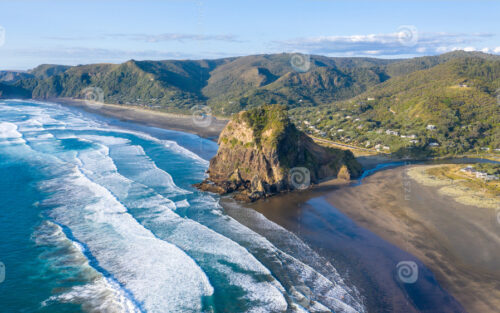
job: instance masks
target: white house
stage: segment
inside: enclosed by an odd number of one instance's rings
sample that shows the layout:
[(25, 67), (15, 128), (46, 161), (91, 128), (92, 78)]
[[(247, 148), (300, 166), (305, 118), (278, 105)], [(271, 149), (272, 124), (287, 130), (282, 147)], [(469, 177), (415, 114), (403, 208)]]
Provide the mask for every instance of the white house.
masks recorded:
[(436, 128), (436, 126), (431, 124), (427, 125), (426, 129), (429, 130), (435, 130)]

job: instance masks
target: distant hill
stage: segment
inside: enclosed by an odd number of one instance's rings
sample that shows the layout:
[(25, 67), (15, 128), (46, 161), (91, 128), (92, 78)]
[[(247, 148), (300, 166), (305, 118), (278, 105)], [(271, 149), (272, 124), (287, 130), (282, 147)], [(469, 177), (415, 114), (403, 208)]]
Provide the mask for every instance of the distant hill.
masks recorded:
[(31, 70), (27, 72), (38, 79), (45, 79), (55, 75), (57, 75), (64, 72), (72, 66), (60, 65), (46, 64), (42, 64)]
[(0, 71), (0, 82), (7, 84), (11, 84), (16, 82), (22, 79), (25, 79), (33, 77), (32, 75), (27, 72), (19, 71)]
[(122, 64), (96, 64), (75, 66), (49, 65), (41, 65), (28, 72), (29, 76), (17, 81), (15, 85), (30, 92), (34, 98), (72, 97), (79, 98), (83, 97), (82, 91), (87, 87), (97, 87), (103, 90), (105, 102), (112, 103), (148, 106), (169, 111), (186, 112), (195, 105), (210, 105), (215, 113), (226, 115), (238, 112), (245, 108), (274, 103), (285, 104), (290, 107), (301, 106), (315, 106), (352, 97), (363, 92), (369, 87), (382, 82), (390, 77), (386, 72), (389, 65), (399, 62), (399, 60), (384, 60), (372, 58), (332, 58), (321, 56), (311, 56), (306, 71), (302, 72), (296, 70), (291, 65), (294, 54), (275, 54), (273, 55), (260, 55), (212, 60), (193, 60), (141, 61), (131, 60)]
[[(499, 78), (500, 56), (474, 52), (457, 51), (436, 56), (389, 60), (372, 58), (337, 58), (291, 54), (256, 55), (208, 60), (129, 61), (122, 64), (95, 64), (74, 66), (52, 65), (41, 65), (27, 73), (14, 77), (4, 74), (12, 87), (4, 87), (3, 97), (26, 96), (37, 98), (71, 97), (83, 98), (86, 87), (94, 87), (102, 90), (105, 102), (140, 106), (172, 112), (187, 113), (196, 105), (209, 105), (214, 113), (227, 116), (262, 104), (281, 104), (288, 108), (299, 127), (318, 136), (394, 152), (404, 152), (408, 145), (415, 151), (430, 153), (455, 153), (474, 150), (499, 148), (497, 92), (500, 87)], [(416, 138), (400, 137), (406, 133)], [(427, 125), (434, 125), (437, 129), (427, 129)], [(390, 131), (398, 131), (397, 136)]]

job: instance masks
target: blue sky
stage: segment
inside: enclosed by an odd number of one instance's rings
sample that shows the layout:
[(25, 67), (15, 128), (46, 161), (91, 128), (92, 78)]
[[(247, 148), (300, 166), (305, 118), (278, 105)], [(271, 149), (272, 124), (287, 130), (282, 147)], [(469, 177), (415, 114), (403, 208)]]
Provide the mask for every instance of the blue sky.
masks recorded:
[(402, 1), (276, 0), (251, 0), (214, 1), (206, 0), (122, 1), (43, 1), (4, 1), (0, 0), (0, 69), (28, 69), (42, 63), (79, 64), (102, 62), (118, 63), (131, 59), (160, 59), (213, 58), (263, 53), (298, 52), (336, 56), (365, 56), (395, 58), (437, 54), (457, 49), (476, 50), (500, 54), (500, 1)]

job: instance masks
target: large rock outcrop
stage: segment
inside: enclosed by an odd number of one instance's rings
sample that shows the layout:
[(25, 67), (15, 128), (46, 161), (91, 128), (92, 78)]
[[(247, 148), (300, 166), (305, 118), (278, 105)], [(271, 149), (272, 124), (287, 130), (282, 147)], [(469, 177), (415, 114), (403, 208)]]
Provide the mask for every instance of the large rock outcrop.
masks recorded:
[(219, 138), (219, 148), (215, 157), (211, 159), (208, 173), (209, 177), (203, 182), (195, 185), (200, 189), (221, 194), (236, 192), (235, 199), (251, 201), (284, 191), (307, 188), (311, 184), (317, 183), (323, 178), (336, 177), (342, 167), (342, 177), (355, 177), (360, 174), (361, 167), (350, 151), (322, 147), (314, 142), (310, 137), (300, 131), (290, 122), (285, 107), (277, 105), (270, 105), (256, 108), (236, 114), (223, 130)]

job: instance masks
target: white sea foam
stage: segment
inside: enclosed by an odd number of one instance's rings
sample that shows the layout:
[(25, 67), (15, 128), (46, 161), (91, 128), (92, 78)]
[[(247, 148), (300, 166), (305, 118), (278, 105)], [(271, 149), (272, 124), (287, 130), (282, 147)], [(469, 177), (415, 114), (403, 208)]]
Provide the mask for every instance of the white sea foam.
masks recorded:
[(84, 175), (79, 169), (75, 169), (72, 177), (62, 180), (58, 178), (46, 183), (46, 187), (51, 191), (56, 193), (52, 196), (52, 204), (62, 205), (52, 211), (52, 216), (58, 221), (72, 229), (73, 235), (87, 246), (100, 265), (115, 277), (119, 283), (132, 292), (137, 299), (144, 303), (144, 308), (153, 312), (176, 312), (184, 310), (201, 311), (203, 297), (209, 296), (213, 293), (213, 289), (204, 273), (189, 256), (174, 246), (164, 241), (158, 239), (149, 231), (143, 227), (128, 213), (126, 208), (105, 188), (93, 182)]
[(8, 145), (13, 143), (18, 144), (24, 144), (25, 142), (21, 133), (17, 131), (18, 127), (15, 124), (7, 122), (0, 122), (0, 144), (3, 145)]
[[(61, 249), (65, 249), (66, 255), (59, 256), (56, 258), (63, 258), (64, 262), (61, 266), (67, 269), (68, 266), (80, 267), (82, 272), (86, 272), (86, 278), (90, 281), (83, 285), (77, 285), (61, 293), (52, 296), (41, 304), (46, 306), (55, 301), (69, 303), (81, 304), (83, 309), (87, 312), (132, 313), (139, 313), (139, 309), (119, 285), (111, 279), (103, 277), (103, 275), (90, 266), (88, 260), (83, 253), (84, 250), (82, 245), (67, 238), (60, 226), (49, 221), (45, 221), (35, 232), (33, 236), (36, 244), (40, 246), (53, 246)], [(57, 268), (59, 260), (51, 260)]]
[(175, 207), (178, 208), (183, 208), (188, 207), (190, 206), (189, 202), (185, 199), (180, 201), (175, 202)]
[(11, 123), (7, 122), (0, 122), (0, 138), (21, 138), (22, 134), (17, 131), (18, 128), (16, 124)]
[[(271, 268), (278, 279), (286, 280), (294, 286), (307, 286), (310, 290), (315, 301), (309, 304), (325, 306), (336, 312), (364, 312), (364, 306), (351, 296), (352, 291), (346, 286), (336, 271), (329, 263), (321, 265), (328, 267), (334, 271), (334, 275), (328, 278), (310, 266), (302, 262), (293, 256), (279, 249), (264, 237), (239, 223), (228, 215), (222, 219), (216, 219), (208, 226), (214, 229), (244, 246), (253, 254), (257, 253), (261, 255), (261, 263), (265, 260), (265, 264), (281, 264), (276, 268)], [(218, 205), (216, 200), (207, 195), (191, 201), (191, 204), (194, 209), (206, 210), (210, 212), (214, 211), (213, 207)], [(278, 230), (278, 225), (274, 230)]]
[[(165, 198), (138, 182), (126, 178), (116, 172), (116, 166), (106, 152), (89, 151), (81, 152), (79, 157), (82, 161), (82, 170), (94, 180), (109, 189), (129, 208), (142, 209), (142, 218), (150, 219), (151, 223), (158, 223), (156, 229), (172, 229), (167, 233), (157, 233), (161, 238), (175, 244), (194, 257), (198, 256), (197, 262), (221, 273), (228, 277), (228, 285), (238, 286), (247, 293), (243, 296), (250, 302), (254, 302), (252, 311), (272, 312), (286, 310), (287, 304), (283, 296), (284, 288), (273, 278), (271, 273), (246, 250), (234, 242), (199, 224), (190, 220), (181, 218), (173, 212), (175, 205), (171, 200)], [(147, 158), (134, 162), (135, 167), (142, 168), (141, 163), (148, 162)], [(256, 281), (255, 276), (268, 277), (265, 281)], [(100, 215), (91, 215), (96, 222), (104, 217)], [(185, 204), (189, 205), (186, 200)]]
[(48, 300), (44, 301), (43, 305), (46, 305), (52, 301), (58, 301), (56, 302), (81, 304), (83, 311), (93, 313), (140, 313), (141, 311), (126, 295), (117, 283), (104, 277), (102, 277), (92, 282), (82, 286), (74, 286), (68, 291), (64, 293), (50, 297)]
[[(127, 176), (133, 180), (150, 187), (155, 188), (160, 188), (165, 193), (171, 195), (187, 194), (192, 193), (176, 186), (171, 176), (166, 172), (158, 168), (156, 164), (148, 157), (141, 146), (135, 145), (130, 145), (128, 140), (111, 136), (104, 136), (84, 135), (79, 137), (100, 143), (108, 150), (108, 155), (110, 147), (114, 152), (114, 158), (119, 160), (124, 166), (123, 170), (127, 172)], [(102, 161), (109, 163), (109, 168), (113, 170), (117, 170), (112, 159), (108, 158)], [(98, 166), (102, 168), (103, 164), (90, 164), (89, 162), (88, 166)], [(84, 153), (81, 157), (85, 157)]]

